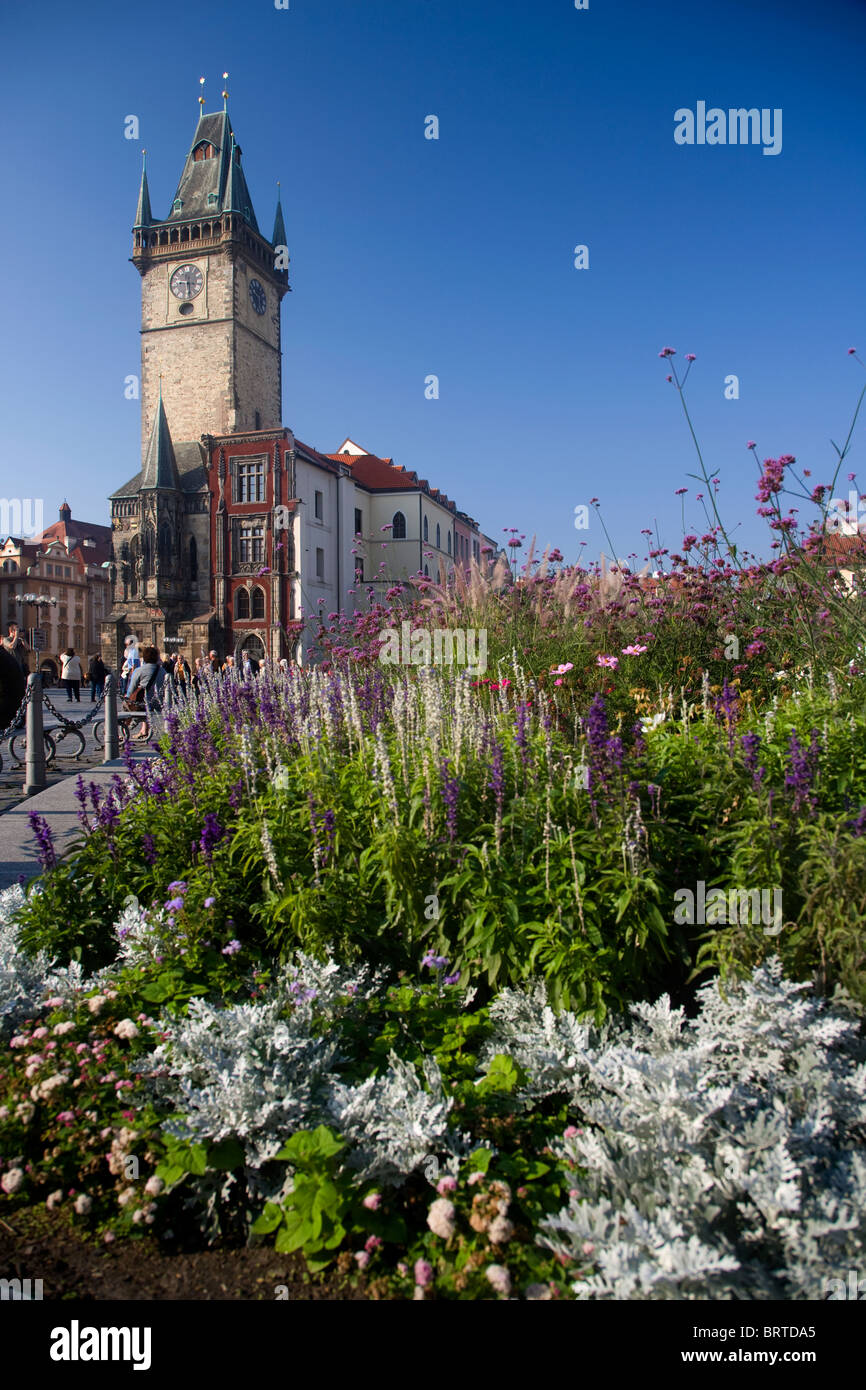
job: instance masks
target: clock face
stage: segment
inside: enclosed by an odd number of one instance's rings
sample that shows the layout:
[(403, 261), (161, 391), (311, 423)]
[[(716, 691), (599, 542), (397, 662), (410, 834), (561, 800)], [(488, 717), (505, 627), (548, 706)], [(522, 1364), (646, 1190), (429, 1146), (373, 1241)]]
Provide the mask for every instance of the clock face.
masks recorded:
[(257, 279), (251, 279), (249, 286), (249, 292), (251, 304), (257, 314), (262, 315), (265, 313), (267, 306), (267, 297), (264, 289)]
[(182, 300), (194, 299), (201, 291), (203, 287), (203, 279), (201, 271), (196, 265), (186, 264), (176, 269), (170, 277), (170, 288), (175, 297)]

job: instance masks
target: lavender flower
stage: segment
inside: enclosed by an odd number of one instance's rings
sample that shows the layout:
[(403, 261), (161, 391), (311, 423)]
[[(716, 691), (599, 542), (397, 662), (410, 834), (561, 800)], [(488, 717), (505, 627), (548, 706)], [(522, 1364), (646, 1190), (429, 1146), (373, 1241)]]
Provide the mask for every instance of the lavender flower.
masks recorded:
[(199, 844), (201, 852), (207, 863), (211, 862), (214, 848), (223, 839), (225, 832), (221, 826), (216, 815), (212, 813), (206, 813), (201, 838)]
[(457, 818), (460, 789), (460, 781), (455, 777), (451, 777), (451, 768), (449, 760), (444, 759), (440, 766), (440, 774), (442, 781), (441, 789), (443, 802), (446, 809), (446, 818), (449, 840), (453, 842), (456, 838), (457, 828)]
[(157, 852), (153, 835), (145, 834), (142, 838), (142, 855), (146, 862), (151, 865), (155, 864), (157, 857)]
[(53, 869), (57, 863), (57, 858), (54, 846), (53, 835), (48, 822), (36, 812), (30, 811), (28, 817), (31, 830), (37, 841), (38, 848), (37, 852), (42, 867), (46, 870)]

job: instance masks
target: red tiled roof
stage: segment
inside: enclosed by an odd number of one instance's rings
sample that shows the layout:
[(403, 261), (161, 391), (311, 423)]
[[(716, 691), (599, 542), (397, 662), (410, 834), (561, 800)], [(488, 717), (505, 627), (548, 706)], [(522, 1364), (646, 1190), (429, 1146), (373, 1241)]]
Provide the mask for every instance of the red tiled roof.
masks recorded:
[(831, 561), (853, 560), (859, 562), (866, 561), (866, 537), (859, 534), (847, 534), (830, 532), (824, 534), (821, 539), (821, 553)]
[(328, 456), (347, 464), (357, 482), (367, 488), (377, 490), (417, 489), (418, 484), (416, 475), (407, 472), (401, 467), (388, 460), (371, 455), (338, 455)]
[[(59, 520), (44, 530), (36, 540), (41, 547), (55, 541), (63, 542), (70, 554), (77, 551), (81, 554), (83, 563), (100, 565), (110, 558), (111, 550), (111, 530), (109, 526), (69, 519)], [(82, 546), (84, 539), (89, 539), (96, 543), (92, 546)]]

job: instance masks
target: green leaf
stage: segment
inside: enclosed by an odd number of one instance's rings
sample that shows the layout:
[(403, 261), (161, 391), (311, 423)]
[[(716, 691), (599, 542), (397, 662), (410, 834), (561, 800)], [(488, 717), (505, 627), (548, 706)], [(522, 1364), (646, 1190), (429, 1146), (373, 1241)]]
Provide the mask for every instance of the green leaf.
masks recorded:
[(236, 1139), (230, 1138), (210, 1147), (207, 1151), (207, 1162), (209, 1167), (219, 1170), (229, 1171), (239, 1167), (244, 1163), (244, 1150)]
[(270, 1234), (279, 1226), (283, 1218), (282, 1208), (273, 1203), (267, 1203), (263, 1211), (250, 1228), (254, 1234)]

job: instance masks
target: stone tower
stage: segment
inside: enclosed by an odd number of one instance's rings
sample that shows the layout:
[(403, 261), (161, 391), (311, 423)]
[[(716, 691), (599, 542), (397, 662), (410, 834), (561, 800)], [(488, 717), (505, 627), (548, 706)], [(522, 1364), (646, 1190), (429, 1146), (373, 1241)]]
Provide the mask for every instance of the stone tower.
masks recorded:
[(113, 669), (122, 655), (124, 634), (131, 632), (164, 651), (181, 650), (190, 659), (215, 643), (221, 627), (215, 612), (211, 555), (211, 494), (208, 483), (209, 457), (202, 439), (279, 429), (281, 416), (280, 303), (289, 288), (283, 214), (278, 200), (272, 242), (260, 233), (226, 104), (221, 113), (201, 114), (167, 218), (153, 217), (146, 167), (143, 171), (133, 232), (132, 262), (141, 275), (141, 471), (112, 495), (112, 611), (102, 630), (103, 657)]
[[(174, 440), (198, 440), (203, 433), (218, 435), (279, 427), (281, 420), (281, 366), (280, 303), (288, 288), (288, 270), (275, 268), (280, 259), (258, 227), (229, 115), (227, 109), (200, 117), (168, 216), (163, 220), (153, 219), (144, 169), (135, 226), (132, 261), (142, 276), (141, 369), (142, 451), (146, 451), (153, 428), (161, 377), (163, 402)], [(278, 207), (275, 235), (284, 234), (282, 214)]]

